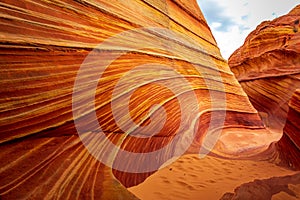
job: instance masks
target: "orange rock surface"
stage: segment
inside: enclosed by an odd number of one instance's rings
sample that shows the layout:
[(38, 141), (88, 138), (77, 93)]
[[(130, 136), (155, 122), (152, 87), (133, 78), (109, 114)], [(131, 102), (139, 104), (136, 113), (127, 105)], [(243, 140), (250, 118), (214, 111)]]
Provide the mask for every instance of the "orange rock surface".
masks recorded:
[(300, 139), (299, 115), (300, 97), (299, 99), (300, 77), (300, 32), (299, 28), (300, 12), (300, 4), (289, 13), (272, 21), (266, 21), (259, 25), (246, 39), (244, 45), (234, 52), (229, 59), (229, 65), (244, 89), (253, 105), (259, 112), (266, 126), (272, 131), (279, 133), (283, 135), (279, 142), (275, 145), (278, 150), (279, 162), (285, 166), (295, 169), (300, 169), (299, 159), (300, 155), (299, 143)]
[(299, 125), (300, 117), (300, 89), (298, 89), (294, 94), (291, 99), (289, 103), (289, 108), (287, 120), (284, 130), (282, 138), (276, 144), (278, 151), (281, 164), (289, 167), (296, 170), (300, 170), (300, 159), (299, 161), (300, 153), (300, 123)]
[(300, 87), (300, 31), (299, 27), (300, 13), (300, 4), (289, 13), (272, 21), (266, 21), (260, 24), (246, 39), (244, 45), (237, 49), (229, 59), (229, 64), (231, 69), (234, 73), (245, 91), (254, 107), (258, 110), (267, 127), (275, 131), (281, 133), (286, 121), (288, 109), (288, 103), (295, 90)]
[[(228, 129), (231, 133), (247, 130), (265, 132), (261, 120), (225, 61), (220, 55), (219, 49), (203, 16), (195, 1), (179, 0), (156, 1), (150, 0), (117, 1), (91, 0), (76, 1), (62, 0), (49, 1), (43, 0), (30, 1), (4, 0), (0, 2), (0, 54), (1, 58), (0, 83), (0, 146), (0, 191), (1, 199), (16, 199), (20, 198), (37, 199), (45, 198), (50, 199), (136, 199), (124, 187), (138, 184), (156, 170), (143, 173), (135, 173), (129, 170), (136, 165), (155, 164), (159, 166), (169, 159), (178, 155), (178, 151), (198, 152), (205, 141), (204, 137), (222, 129), (224, 135)], [(160, 149), (171, 142), (171, 146), (151, 160), (122, 157), (121, 152), (148, 153)], [(115, 166), (106, 166), (89, 153), (94, 150), (100, 156), (106, 153), (110, 156), (107, 161), (117, 165), (115, 159), (119, 158), (127, 170), (111, 169)], [(120, 146), (117, 151), (106, 152), (106, 140), (92, 140), (103, 132), (111, 142)], [(159, 111), (164, 107), (166, 120), (161, 129), (157, 130), (163, 118)], [(101, 78), (97, 65), (108, 65)], [(120, 120), (128, 131), (123, 131), (115, 121), (115, 115)], [(129, 94), (128, 113), (122, 100)], [(133, 73), (118, 86), (119, 80), (134, 69)], [(174, 139), (178, 135), (185, 138), (178, 141)], [(134, 121), (134, 126), (128, 126), (127, 121)], [(79, 137), (78, 125), (84, 133)], [(96, 83), (96, 91), (91, 91), (92, 86)], [(79, 72), (84, 64), (86, 71)], [(114, 96), (116, 87), (119, 93)], [(93, 101), (88, 100), (92, 93)], [(135, 68), (141, 65), (145, 68)], [(82, 140), (88, 142), (83, 145)], [(115, 108), (119, 109), (113, 114)], [(101, 127), (94, 125), (99, 123)]]

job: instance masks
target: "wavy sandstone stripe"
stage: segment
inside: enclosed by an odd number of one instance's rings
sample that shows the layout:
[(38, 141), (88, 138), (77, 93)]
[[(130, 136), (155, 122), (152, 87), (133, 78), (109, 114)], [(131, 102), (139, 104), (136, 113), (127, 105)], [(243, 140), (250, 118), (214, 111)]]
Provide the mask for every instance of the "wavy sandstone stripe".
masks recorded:
[(300, 127), (299, 123), (300, 117), (300, 90), (298, 89), (293, 95), (289, 103), (289, 110), (286, 124), (285, 125), (283, 135), (281, 139), (276, 143), (276, 147), (277, 147), (280, 160), (280, 163), (285, 166), (287, 166), (296, 170), (300, 170), (300, 159), (299, 161), (300, 153)]
[[(212, 130), (222, 129), (225, 134), (227, 129), (240, 132), (244, 130), (263, 131), (264, 129), (256, 112), (226, 63), (220, 55), (219, 50), (207, 24), (195, 1), (177, 0), (155, 1), (151, 0), (113, 1), (91, 0), (72, 1), (68, 0), (32, 0), (20, 1), (2, 0), (0, 4), (0, 52), (1, 56), (0, 85), (0, 143), (1, 147), (0, 158), (0, 191), (1, 199), (31, 198), (68, 199), (135, 199), (120, 183), (129, 186), (142, 182), (151, 172), (142, 174), (121, 172), (105, 166), (90, 155), (79, 139), (74, 123), (72, 108), (72, 98), (74, 82), (79, 68), (89, 53), (100, 43), (113, 36), (124, 31), (144, 27), (155, 27), (166, 28), (184, 36), (186, 42), (179, 41), (168, 35), (164, 35), (153, 32), (142, 32), (133, 40), (125, 40), (94, 53), (86, 64), (91, 66), (79, 80), (86, 80), (83, 89), (98, 80), (97, 69), (93, 67), (99, 60), (99, 54), (103, 60), (124, 51), (123, 45), (132, 45), (138, 41), (151, 44), (164, 44), (179, 55), (175, 55), (168, 51), (156, 49), (139, 49), (125, 54), (117, 59), (108, 67), (98, 85), (95, 98), (96, 113), (102, 129), (110, 140), (116, 143), (122, 142), (121, 148), (134, 152), (149, 152), (161, 148), (174, 138), (182, 115), (179, 111), (180, 106), (176, 99), (180, 96), (188, 103), (196, 95), (197, 104), (190, 104), (191, 108), (200, 108), (184, 119), (185, 131), (181, 132), (190, 138), (189, 130), (192, 122), (199, 125), (193, 144), (189, 151), (197, 151), (208, 129), (213, 113), (221, 120), (225, 110), (227, 115), (223, 126), (217, 125)], [(115, 84), (129, 70), (136, 66), (149, 63), (153, 63), (170, 66), (181, 74), (181, 78), (171, 76), (167, 71), (153, 67), (139, 71), (129, 81), (134, 82), (145, 78), (156, 73), (165, 75), (166, 79), (158, 78), (141, 85), (123, 85), (123, 96), (130, 91), (134, 92), (130, 99), (130, 115), (137, 124), (144, 126), (149, 123), (148, 112), (154, 104), (163, 105), (166, 110), (167, 120), (158, 135), (143, 139), (124, 134), (114, 121), (111, 108), (112, 97), (117, 103), (121, 98), (117, 98), (112, 95)], [(85, 97), (89, 91), (79, 91), (78, 101), (84, 101), (77, 110), (85, 120), (84, 126), (93, 128), (92, 109), (85, 109)], [(176, 154), (176, 149), (171, 148), (158, 159), (167, 158)], [(175, 97), (173, 92), (159, 83), (171, 83), (179, 94)], [(210, 96), (213, 92), (218, 106), (212, 109)], [(125, 160), (128, 167), (144, 160)], [(147, 131), (135, 133), (142, 135), (151, 135), (154, 130), (149, 128)], [(190, 83), (190, 87), (179, 84), (182, 77)], [(210, 92), (205, 81), (209, 80), (211, 84)], [(155, 119), (153, 123), (159, 123), (160, 118)], [(97, 144), (93, 144), (92, 148), (97, 148)], [(216, 77), (219, 72), (221, 80)], [(188, 59), (181, 55), (187, 55)]]
[(234, 73), (248, 96), (254, 107), (259, 111), (267, 126), (272, 129), (278, 132), (282, 132), (286, 120), (288, 109), (288, 103), (295, 90), (300, 87), (300, 31), (299, 27), (300, 13), (300, 6), (298, 6), (289, 13), (272, 21), (266, 21), (259, 25), (246, 39), (244, 45), (234, 52), (229, 59), (229, 64), (231, 69)]
[(111, 172), (111, 169), (105, 166), (92, 157), (82, 144), (79, 138), (75, 135), (68, 136), (62, 134), (74, 133), (74, 128), (68, 123), (63, 128), (59, 128), (44, 132), (39, 133), (41, 137), (29, 137), (28, 139), (14, 142), (1, 146), (1, 154), (0, 152), (1, 162), (0, 175), (1, 183), (0, 190), (2, 199), (92, 199), (96, 198), (103, 199), (138, 199), (131, 194), (120, 184), (116, 181)]

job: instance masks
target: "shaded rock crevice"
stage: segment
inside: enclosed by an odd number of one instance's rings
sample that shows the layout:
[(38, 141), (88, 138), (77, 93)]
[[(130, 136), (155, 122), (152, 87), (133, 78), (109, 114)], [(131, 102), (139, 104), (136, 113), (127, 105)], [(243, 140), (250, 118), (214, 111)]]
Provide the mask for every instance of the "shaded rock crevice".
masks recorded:
[(295, 189), (300, 187), (300, 173), (298, 173), (290, 176), (280, 177), (275, 177), (268, 179), (259, 180), (255, 180), (251, 182), (243, 184), (235, 189), (233, 193), (228, 193), (224, 194), (220, 200), (270, 200), (274, 198), (277, 194), (282, 193), (286, 193), (289, 199), (296, 199), (300, 198), (300, 193)]

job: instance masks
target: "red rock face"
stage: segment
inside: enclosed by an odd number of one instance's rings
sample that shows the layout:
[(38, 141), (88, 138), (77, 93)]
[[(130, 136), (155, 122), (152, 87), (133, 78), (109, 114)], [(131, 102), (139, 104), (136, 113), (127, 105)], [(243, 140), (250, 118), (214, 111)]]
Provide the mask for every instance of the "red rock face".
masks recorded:
[(289, 103), (289, 110), (286, 125), (285, 124), (283, 135), (281, 139), (276, 145), (276, 146), (278, 150), (280, 160), (280, 164), (287, 166), (296, 170), (300, 170), (300, 159), (299, 161), (300, 153), (300, 127), (299, 123), (300, 119), (300, 90), (297, 90), (292, 97)]
[[(205, 20), (195, 1), (154, 1), (150, 0), (116, 1), (95, 0), (91, 1), (71, 1), (67, 0), (49, 1), (40, 0), (29, 1), (5, 0), (0, 3), (1, 14), (0, 47), (1, 64), (0, 77), (0, 141), (1, 145), (0, 158), (0, 191), (1, 199), (29, 198), (34, 199), (84, 199), (91, 198), (104, 199), (135, 199), (124, 187), (140, 183), (155, 170), (151, 169), (145, 172), (133, 173), (132, 167), (155, 163), (158, 167), (168, 159), (186, 152), (198, 152), (205, 140), (204, 136), (210, 135), (218, 130), (237, 132), (248, 130), (265, 131), (259, 117), (220, 53), (215, 41)], [(168, 144), (172, 144), (161, 153), (150, 159), (123, 157), (120, 149), (129, 152), (146, 154), (160, 149)], [(107, 141), (120, 145), (117, 150), (106, 147)], [(165, 108), (165, 123), (160, 127), (163, 118), (158, 108)], [(101, 75), (98, 65), (108, 66)], [(119, 80), (135, 68), (135, 71), (126, 79)], [(105, 135), (105, 139), (96, 140), (100, 133)], [(100, 163), (98, 156), (108, 155)], [(127, 105), (122, 102), (129, 93)], [(119, 164), (127, 169), (114, 168)], [(119, 127), (123, 122), (126, 132)], [(133, 126), (128, 125), (128, 121), (133, 121)], [(148, 27), (159, 27), (159, 31)], [(116, 116), (120, 121), (118, 125), (115, 120)], [(86, 71), (80, 71), (84, 65)], [(122, 163), (116, 163), (117, 157)]]
[(229, 65), (244, 89), (253, 105), (259, 112), (266, 126), (270, 129), (279, 133), (283, 132), (283, 136), (275, 146), (277, 147), (280, 160), (279, 162), (284, 165), (299, 170), (300, 166), (299, 160), (300, 154), (299, 144), (300, 139), (299, 114), (300, 99), (299, 95), (300, 81), (300, 34), (299, 30), (300, 10), (300, 6), (298, 6), (289, 13), (272, 21), (264, 22), (257, 27), (247, 38), (243, 46), (236, 50), (229, 60)]
[(262, 118), (265, 122), (265, 125), (278, 132), (282, 132), (286, 120), (288, 109), (288, 103), (295, 90), (300, 87), (300, 31), (299, 27), (300, 13), (300, 6), (298, 6), (289, 13), (272, 21), (266, 21), (259, 25), (246, 39), (244, 45), (234, 52), (229, 59), (229, 64), (232, 70), (241, 84), (244, 90), (248, 95), (250, 100), (254, 106), (260, 113)]

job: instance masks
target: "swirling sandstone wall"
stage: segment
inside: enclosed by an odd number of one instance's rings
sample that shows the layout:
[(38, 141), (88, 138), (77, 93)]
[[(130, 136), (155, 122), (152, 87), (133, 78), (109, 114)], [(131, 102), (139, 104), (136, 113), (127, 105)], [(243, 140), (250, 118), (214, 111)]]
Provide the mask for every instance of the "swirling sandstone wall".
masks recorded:
[(260, 24), (246, 39), (244, 45), (235, 51), (229, 59), (229, 64), (232, 71), (233, 71), (253, 105), (261, 114), (265, 120), (265, 124), (271, 129), (278, 132), (282, 132), (286, 120), (288, 109), (288, 103), (295, 90), (300, 87), (300, 31), (299, 27), (300, 13), (300, 6), (298, 6), (289, 13), (272, 21), (266, 21)]
[(300, 89), (299, 89), (297, 90), (296, 90), (291, 99), (289, 103), (289, 109), (286, 123), (283, 131), (283, 135), (281, 139), (276, 143), (276, 147), (277, 147), (280, 160), (280, 164), (287, 166), (293, 169), (298, 170), (300, 169), (300, 159), (299, 161), (300, 153), (300, 127), (299, 123), (300, 119)]
[(294, 169), (300, 169), (299, 160), (300, 152), (299, 143), (300, 139), (299, 114), (299, 110), (300, 102), (299, 98), (300, 78), (300, 31), (299, 27), (300, 15), (300, 4), (286, 15), (273, 20), (264, 22), (257, 27), (246, 39), (244, 45), (234, 52), (229, 59), (229, 65), (244, 89), (253, 105), (259, 112), (266, 126), (273, 131), (284, 135), (276, 145), (278, 151), (277, 155), (280, 159), (280, 163)]
[[(64, 199), (85, 199), (89, 198), (106, 199), (135, 199), (120, 183), (126, 186), (138, 184), (153, 172), (141, 173), (121, 172), (103, 164), (91, 155), (78, 136), (74, 121), (84, 118), (83, 127), (95, 133), (100, 132), (91, 118), (94, 108), (102, 130), (114, 144), (121, 143), (120, 148), (134, 152), (150, 152), (166, 145), (178, 134), (188, 133), (185, 137), (194, 140), (190, 151), (198, 151), (205, 135), (210, 134), (214, 131), (207, 132), (213, 113), (216, 121), (221, 121), (225, 111), (224, 123), (212, 125), (212, 130), (234, 131), (253, 130), (264, 130), (260, 119), (226, 63), (220, 55), (218, 47), (202, 14), (195, 1), (179, 0), (156, 1), (150, 0), (113, 1), (91, 0), (72, 1), (68, 0), (28, 0), (24, 1), (12, 0), (3, 0), (0, 4), (0, 54), (1, 58), (0, 83), (0, 191), (1, 199), (31, 198)], [(134, 89), (129, 103), (130, 119), (142, 127), (150, 123), (159, 123), (162, 119), (146, 117), (152, 105), (163, 105), (166, 111), (167, 120), (158, 135), (145, 138), (137, 138), (122, 132), (114, 120), (111, 105), (113, 90), (118, 80), (137, 65), (144, 65), (149, 68), (139, 71), (120, 88), (125, 94)], [(172, 67), (180, 76), (171, 79), (172, 84), (187, 103), (194, 111), (184, 119), (184, 131), (176, 133), (181, 119), (180, 105), (174, 97), (174, 92), (158, 83), (165, 83), (161, 75), (169, 76), (165, 69), (147, 65), (151, 63)], [(126, 35), (128, 40), (123, 40), (108, 44), (102, 49), (92, 51), (97, 45), (122, 32), (145, 27), (157, 27), (166, 29), (183, 36), (182, 40), (160, 32), (142, 31), (131, 37), (132, 32)], [(95, 102), (85, 102), (84, 98), (90, 94), (89, 90), (74, 90), (74, 85), (78, 71), (84, 61), (90, 68), (79, 80), (85, 80), (83, 88), (93, 83), (98, 83), (95, 95)], [(104, 62), (125, 49), (130, 50), (110, 63), (101, 80), (95, 66), (95, 62)], [(137, 43), (144, 43), (148, 45), (163, 45), (163, 49), (144, 48), (136, 49), (129, 48)], [(157, 158), (162, 161), (176, 155), (176, 145)], [(75, 92), (81, 104), (75, 115), (72, 111), (72, 96)], [(153, 74), (158, 78), (138, 86), (134, 83)], [(123, 159), (126, 166), (136, 165), (148, 161)], [(196, 135), (189, 133), (192, 120), (197, 127)], [(181, 77), (189, 82), (189, 87), (181, 87)], [(152, 135), (153, 128), (137, 134)], [(217, 106), (213, 107), (211, 97), (212, 93)], [(99, 142), (94, 145), (104, 151)], [(211, 84), (208, 88), (205, 80), (209, 80)], [(84, 60), (89, 54), (91, 60)]]

